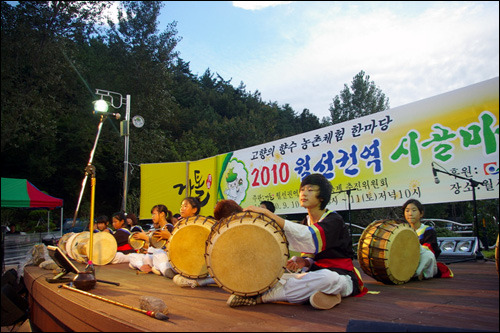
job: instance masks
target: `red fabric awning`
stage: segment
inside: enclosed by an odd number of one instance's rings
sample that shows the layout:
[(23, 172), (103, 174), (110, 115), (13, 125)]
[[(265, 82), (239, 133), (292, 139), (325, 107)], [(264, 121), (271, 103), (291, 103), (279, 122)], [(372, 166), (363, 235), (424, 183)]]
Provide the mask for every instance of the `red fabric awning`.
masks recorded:
[(61, 207), (63, 206), (63, 199), (56, 198), (42, 192), (31, 183), (25, 179), (5, 178), (1, 178), (1, 207), (35, 208), (47, 208), (51, 209)]

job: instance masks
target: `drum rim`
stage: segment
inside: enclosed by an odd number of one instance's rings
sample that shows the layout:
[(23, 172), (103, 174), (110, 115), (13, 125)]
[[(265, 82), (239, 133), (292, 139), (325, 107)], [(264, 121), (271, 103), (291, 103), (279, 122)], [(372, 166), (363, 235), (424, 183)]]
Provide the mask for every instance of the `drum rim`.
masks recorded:
[(185, 225), (187, 222), (191, 222), (192, 221), (195, 225), (197, 221), (203, 218), (202, 224), (206, 223), (207, 221), (211, 221), (213, 225), (219, 222), (215, 219), (209, 216), (200, 215), (196, 215), (194, 216), (190, 216), (186, 218), (181, 220), (177, 223), (176, 224), (173, 229), (172, 234), (176, 231), (174, 230), (180, 228), (181, 225)]
[[(78, 233), (75, 233), (69, 237), (66, 243), (66, 249), (65, 254), (72, 259), (75, 260), (72, 255), (72, 250), (71, 250), (73, 238), (74, 239)], [(70, 241), (71, 239), (71, 243)]]
[[(62, 235), (60, 239), (58, 241), (58, 246), (65, 254), (66, 252), (66, 248), (65, 250), (66, 244), (68, 240), (74, 233), (75, 232), (69, 232), (67, 233)], [(64, 242), (64, 246), (62, 246), (61, 241), (62, 239)], [(67, 234), (68, 236), (65, 238), (64, 238)]]

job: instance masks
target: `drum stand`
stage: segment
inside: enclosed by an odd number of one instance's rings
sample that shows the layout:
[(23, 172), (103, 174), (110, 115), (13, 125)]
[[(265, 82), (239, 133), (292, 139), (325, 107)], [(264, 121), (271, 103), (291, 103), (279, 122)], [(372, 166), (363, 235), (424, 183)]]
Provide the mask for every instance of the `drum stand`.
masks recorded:
[(472, 188), (473, 200), (473, 205), (474, 227), (475, 231), (474, 236), (478, 245), (478, 248), (475, 254), (475, 257), (471, 258), (464, 259), (451, 262), (448, 262), (448, 264), (461, 262), (481, 260), (483, 259), (486, 261), (481, 251), (482, 250), (481, 246), (481, 242), (479, 240), (479, 228), (477, 211), (476, 192), (476, 187), (483, 184), (470, 178), (468, 178), (446, 172), (439, 169), (432, 169), (437, 172), (438, 172), (460, 179), (465, 180), (469, 182)]

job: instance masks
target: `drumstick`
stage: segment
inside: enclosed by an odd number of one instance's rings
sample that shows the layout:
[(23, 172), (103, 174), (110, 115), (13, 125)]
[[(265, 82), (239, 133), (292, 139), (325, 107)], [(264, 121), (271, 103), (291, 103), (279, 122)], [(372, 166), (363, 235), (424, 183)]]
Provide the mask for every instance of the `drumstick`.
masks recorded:
[(120, 283), (103, 280), (97, 279), (95, 280), (98, 282), (110, 284), (117, 285), (115, 286), (120, 286)]
[(140, 312), (149, 316), (160, 320), (167, 320), (170, 318), (164, 314), (159, 312), (149, 311), (144, 310), (139, 308), (133, 307), (129, 305), (115, 301), (110, 300), (101, 296), (96, 295), (91, 293), (74, 288), (64, 284), (59, 286), (59, 288), (62, 287), (66, 289), (74, 291), (106, 302), (133, 310), (139, 312)]

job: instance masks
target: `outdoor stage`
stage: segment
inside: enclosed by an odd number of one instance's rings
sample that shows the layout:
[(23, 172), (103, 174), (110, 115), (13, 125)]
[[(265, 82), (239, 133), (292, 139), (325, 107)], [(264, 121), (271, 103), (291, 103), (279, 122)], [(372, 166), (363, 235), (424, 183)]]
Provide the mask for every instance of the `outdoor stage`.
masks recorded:
[[(125, 264), (97, 266), (96, 279), (119, 282), (121, 286), (99, 283), (91, 293), (138, 308), (140, 295), (149, 295), (160, 298), (166, 303), (169, 309), (169, 321), (161, 321), (144, 314), (65, 289), (59, 288), (59, 284), (49, 284), (44, 278), (53, 276), (52, 272), (33, 266), (26, 266), (24, 280), (29, 293), (31, 325), (43, 331), (249, 331), (384, 331), (422, 331), (432, 325), (432, 331), (499, 331), (499, 276), (494, 262), (481, 260), (450, 264), (455, 276), (451, 279), (434, 279), (423, 281), (414, 281), (401, 285), (385, 285), (361, 272), (365, 284), (370, 291), (379, 291), (379, 294), (369, 294), (363, 297), (343, 299), (341, 304), (331, 310), (319, 311), (309, 305), (267, 304), (235, 308), (229, 308), (226, 304), (229, 293), (215, 286), (191, 289), (178, 287), (170, 279), (152, 274), (137, 274)], [(85, 265), (74, 263), (77, 267), (83, 269)], [(358, 262), (354, 261), (358, 269)]]

